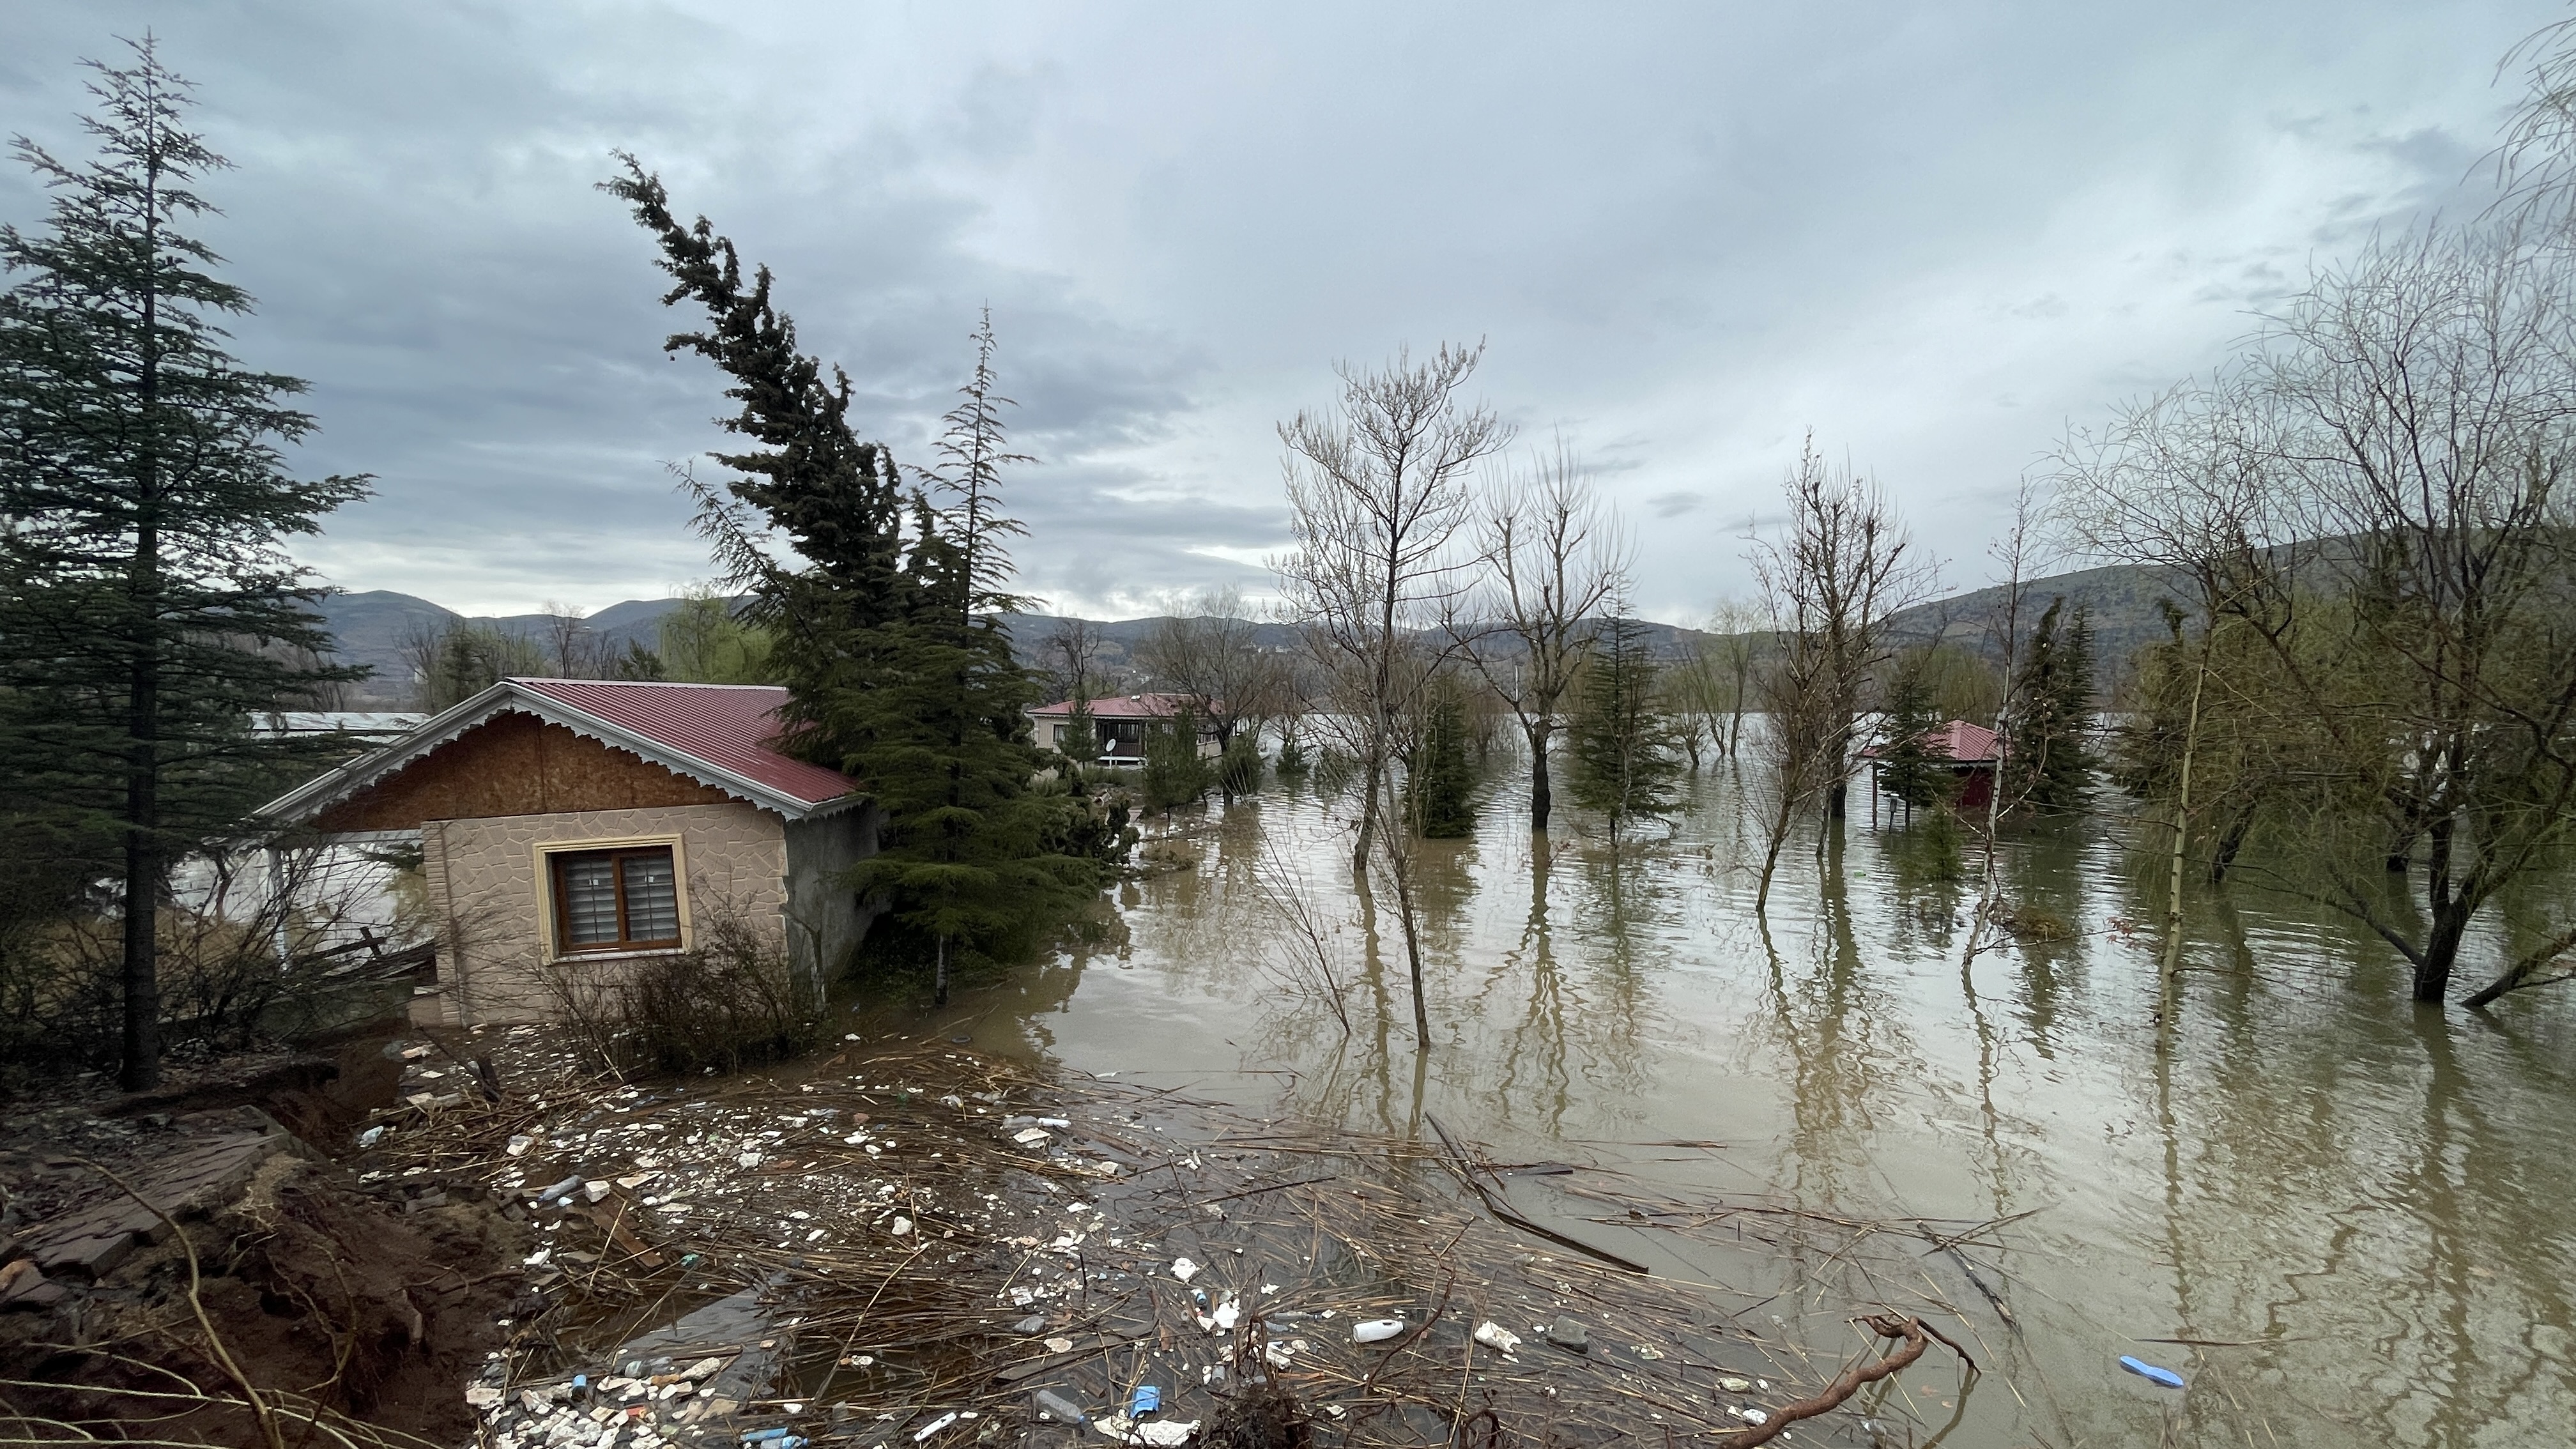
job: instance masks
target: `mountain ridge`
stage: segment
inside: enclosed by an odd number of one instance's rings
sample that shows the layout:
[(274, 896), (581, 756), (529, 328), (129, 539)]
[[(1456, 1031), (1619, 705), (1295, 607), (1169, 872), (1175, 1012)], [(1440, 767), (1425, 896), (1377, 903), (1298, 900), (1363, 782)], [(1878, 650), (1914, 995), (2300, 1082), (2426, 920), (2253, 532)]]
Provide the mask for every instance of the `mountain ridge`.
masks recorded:
[[(331, 592), (318, 605), (339, 662), (370, 667), (375, 675), (351, 690), (352, 702), (386, 707), (409, 706), (412, 677), (405, 646), (415, 631), (467, 624), (544, 641), (558, 622), (546, 613), (491, 616), (465, 615), (418, 596), (378, 589)], [(2117, 672), (2137, 649), (2164, 637), (2167, 630), (2155, 602), (2174, 593), (2155, 570), (2133, 565), (2110, 565), (2049, 576), (2022, 584), (2025, 630), (2054, 598), (2085, 606), (2091, 615), (2098, 659), (2106, 677)], [(2006, 587), (1992, 584), (1902, 609), (1891, 620), (1899, 638), (1924, 642), (1939, 639), (1985, 655), (1998, 652)], [(657, 648), (660, 620), (683, 599), (624, 600), (582, 618), (583, 625), (620, 652), (630, 643)], [(1100, 633), (1098, 663), (1113, 674), (1132, 669), (1138, 652), (1168, 614), (1123, 620), (1089, 621)], [(1004, 622), (1022, 662), (1044, 668), (1044, 638), (1059, 616), (1014, 615)], [(1676, 657), (1716, 634), (1690, 626), (1645, 619), (1649, 650), (1663, 657)], [(1289, 625), (1253, 620), (1256, 645), (1281, 649), (1295, 643)]]

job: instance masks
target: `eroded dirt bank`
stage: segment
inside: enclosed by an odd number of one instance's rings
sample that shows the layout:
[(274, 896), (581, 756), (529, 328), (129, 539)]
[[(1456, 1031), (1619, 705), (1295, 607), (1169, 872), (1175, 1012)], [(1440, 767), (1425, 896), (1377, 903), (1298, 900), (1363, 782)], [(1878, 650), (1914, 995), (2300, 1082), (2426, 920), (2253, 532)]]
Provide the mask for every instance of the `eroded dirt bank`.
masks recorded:
[(475, 1420), (455, 1389), (502, 1341), (494, 1322), (519, 1292), (523, 1232), (488, 1203), (460, 1199), (422, 1212), (360, 1181), (331, 1154), (398, 1099), (403, 1043), (365, 1034), (317, 1053), (236, 1059), (172, 1074), (172, 1085), (146, 1096), (119, 1096), (88, 1080), (65, 1084), (50, 1097), (12, 1103), (0, 1133), (0, 1347), (9, 1437), (45, 1441), (101, 1437), (249, 1445), (269, 1442), (240, 1385), (246, 1379), (294, 1443), (308, 1440), (317, 1421), (360, 1439), (467, 1442)]

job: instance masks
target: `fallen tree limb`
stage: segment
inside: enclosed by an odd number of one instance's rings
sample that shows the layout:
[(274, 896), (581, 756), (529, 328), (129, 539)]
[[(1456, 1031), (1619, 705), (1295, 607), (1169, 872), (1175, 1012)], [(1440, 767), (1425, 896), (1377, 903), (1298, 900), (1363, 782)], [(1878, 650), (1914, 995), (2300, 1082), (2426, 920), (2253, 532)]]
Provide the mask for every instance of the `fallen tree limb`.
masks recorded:
[(1771, 1440), (1795, 1422), (1820, 1415), (1840, 1406), (1862, 1387), (1895, 1374), (1918, 1360), (1934, 1338), (1951, 1348), (1974, 1373), (1976, 1364), (1957, 1344), (1918, 1317), (1898, 1318), (1891, 1315), (1870, 1315), (1859, 1320), (1883, 1339), (1903, 1341), (1899, 1347), (1882, 1359), (1848, 1366), (1817, 1395), (1786, 1405), (1771, 1414), (1763, 1423), (1749, 1427), (1722, 1441), (1726, 1449), (1752, 1449)]
[(1454, 1171), (1497, 1219), (1619, 1269), (1641, 1275), (1651, 1275), (1651, 1270), (1635, 1261), (1541, 1225), (1518, 1212), (1485, 1185), (1476, 1172), (1475, 1165), (1458, 1146), (1438, 1120), (1425, 1115), (1441, 1142)]

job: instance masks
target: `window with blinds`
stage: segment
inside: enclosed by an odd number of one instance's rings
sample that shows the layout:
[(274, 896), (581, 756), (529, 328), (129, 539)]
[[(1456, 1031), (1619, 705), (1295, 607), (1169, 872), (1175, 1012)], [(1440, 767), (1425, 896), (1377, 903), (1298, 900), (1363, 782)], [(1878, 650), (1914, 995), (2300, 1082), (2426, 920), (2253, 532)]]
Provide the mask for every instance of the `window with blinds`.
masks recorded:
[(559, 951), (566, 952), (675, 947), (680, 943), (678, 890), (672, 850), (668, 845), (554, 853), (549, 855)]

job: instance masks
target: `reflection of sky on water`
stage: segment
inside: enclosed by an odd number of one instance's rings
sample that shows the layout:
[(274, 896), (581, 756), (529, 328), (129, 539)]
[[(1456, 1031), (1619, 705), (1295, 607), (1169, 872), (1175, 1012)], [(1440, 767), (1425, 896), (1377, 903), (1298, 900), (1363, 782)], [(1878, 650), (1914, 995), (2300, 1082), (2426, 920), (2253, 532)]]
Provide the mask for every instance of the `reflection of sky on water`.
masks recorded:
[[(1612, 856), (1598, 840), (1567, 835), (1536, 854), (1507, 787), (1475, 840), (1425, 844), (1420, 883), (1434, 1048), (1426, 1067), (1413, 1054), (1400, 929), (1349, 885), (1344, 827), (1309, 795), (1274, 793), (1195, 836), (1198, 867), (1124, 885), (1105, 938), (960, 1003), (980, 1044), (1288, 1114), (1403, 1134), (1430, 1112), (1507, 1159), (1565, 1157), (1615, 1164), (1660, 1187), (1871, 1218), (2020, 1219), (2002, 1264), (2018, 1333), (1987, 1312), (1953, 1260), (1924, 1246), (1921, 1283), (1884, 1285), (1891, 1303), (1958, 1302), (2009, 1385), (1988, 1384), (1949, 1444), (2149, 1442), (2561, 1444), (2576, 1406), (2576, 1372), (2563, 1358), (2576, 1263), (2565, 1207), (2576, 1184), (2566, 1007), (2535, 998), (2483, 1019), (2411, 1009), (2397, 961), (2346, 921), (2251, 881), (2193, 903), (2188, 969), (2168, 1014), (2155, 975), (2155, 889), (2102, 820), (2014, 844), (1999, 866), (2009, 896), (2072, 927), (2067, 937), (1958, 962), (1974, 886), (1947, 873), (1921, 837), (1850, 828), (1837, 873), (1805, 842), (1790, 851), (1767, 929), (1755, 917), (1731, 788), (1711, 776), (1672, 839)], [(1275, 900), (1292, 889), (1327, 923), (1351, 1031), (1275, 969), (1289, 938)], [(2159, 1393), (2116, 1371), (2121, 1352), (2175, 1364), (2196, 1380), (2188, 1394)]]

